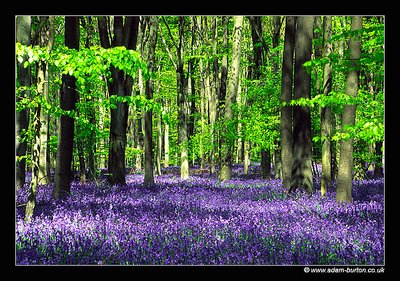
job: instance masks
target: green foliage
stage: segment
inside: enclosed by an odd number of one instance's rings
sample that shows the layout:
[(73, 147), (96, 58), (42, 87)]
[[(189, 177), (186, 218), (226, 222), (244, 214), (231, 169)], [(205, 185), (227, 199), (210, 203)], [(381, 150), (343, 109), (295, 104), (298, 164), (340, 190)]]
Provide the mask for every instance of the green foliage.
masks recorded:
[[(364, 17), (362, 30), (350, 32), (350, 17), (333, 17), (332, 28), (332, 52), (327, 56), (314, 56), (304, 64), (311, 75), (311, 93), (309, 99), (303, 98), (284, 103), (280, 101), (284, 30), (282, 25), (278, 46), (272, 49), (274, 29), (272, 18), (262, 17), (264, 43), (269, 49), (263, 51), (264, 64), (258, 79), (252, 78), (254, 48), (252, 44), (250, 24), (245, 24), (243, 30), (240, 93), (233, 107), (234, 118), (223, 123), (222, 108), (212, 133), (206, 97), (204, 117), (200, 117), (200, 90), (208, 75), (209, 81), (213, 81), (213, 64), (216, 58), (220, 72), (223, 54), (228, 56), (228, 66), (231, 61), (233, 19), (229, 21), (229, 37), (226, 49), (222, 44), (224, 28), (222, 18), (217, 16), (217, 39), (216, 54), (212, 51), (212, 18), (206, 18), (207, 26), (201, 25), (200, 18), (192, 19), (185, 18), (183, 37), (183, 61), (185, 74), (188, 79), (187, 66), (189, 60), (194, 62), (191, 76), (195, 82), (194, 96), (189, 96), (188, 101), (194, 100), (196, 107), (195, 112), (190, 112), (194, 118), (194, 133), (189, 140), (189, 157), (197, 162), (200, 157), (209, 155), (212, 150), (218, 158), (218, 140), (222, 137), (236, 144), (239, 139), (250, 141), (254, 156), (262, 149), (273, 150), (278, 148), (280, 141), (280, 109), (285, 106), (306, 106), (310, 108), (312, 121), (313, 157), (318, 157), (321, 147), (320, 108), (329, 107), (336, 118), (331, 138), (335, 143), (353, 136), (357, 161), (373, 161), (375, 153), (371, 148), (377, 142), (384, 141), (384, 21), (377, 17)], [(129, 104), (130, 119), (139, 119), (143, 110), (152, 110), (163, 123), (169, 125), (170, 164), (180, 164), (177, 127), (178, 119), (176, 57), (175, 51), (178, 41), (178, 17), (164, 16), (160, 21), (158, 30), (159, 34), (156, 50), (156, 71), (150, 74), (144, 60), (138, 52), (121, 47), (105, 49), (99, 46), (96, 28), (91, 29), (93, 47), (85, 48), (82, 43), (88, 31), (81, 24), (81, 42), (79, 50), (64, 47), (63, 17), (56, 17), (56, 30), (54, 46), (50, 52), (46, 47), (20, 45), (16, 42), (16, 60), (31, 69), (32, 77), (35, 77), (37, 62), (47, 62), (49, 69), (49, 97), (45, 98), (38, 93), (37, 84), (27, 88), (16, 83), (16, 110), (40, 108), (54, 119), (66, 115), (73, 117), (76, 123), (75, 137), (83, 141), (85, 147), (90, 149), (96, 146), (96, 156), (107, 157), (110, 119), (108, 113), (120, 103)], [(346, 80), (348, 69), (348, 41), (351, 36), (361, 36), (362, 42), (359, 76), (359, 91), (356, 98), (346, 95)], [(107, 85), (111, 80), (111, 67), (122, 70), (134, 78), (133, 96), (118, 96), (107, 92)], [(58, 92), (62, 82), (62, 75), (70, 75), (76, 78), (78, 97), (75, 111), (60, 110)], [(355, 126), (341, 128), (341, 116), (344, 105), (354, 104), (357, 109)], [(144, 80), (140, 89), (137, 73), (140, 69), (145, 81), (151, 74), (154, 82), (154, 98), (149, 100), (144, 97)], [(322, 95), (323, 68), (328, 62), (332, 67), (332, 91), (326, 95)], [(133, 163), (136, 156), (144, 151), (133, 147), (133, 141), (129, 136), (126, 151), (127, 162)], [(323, 36), (314, 36), (313, 51), (324, 46)], [(31, 143), (33, 136), (32, 127), (20, 136), (22, 140)], [(57, 148), (57, 136), (50, 135), (50, 150), (53, 154)], [(192, 21), (197, 24), (195, 34), (190, 33)], [(314, 33), (322, 35), (323, 30), (314, 29)], [(265, 47), (261, 42), (255, 47)], [(221, 128), (227, 128), (224, 136)]]

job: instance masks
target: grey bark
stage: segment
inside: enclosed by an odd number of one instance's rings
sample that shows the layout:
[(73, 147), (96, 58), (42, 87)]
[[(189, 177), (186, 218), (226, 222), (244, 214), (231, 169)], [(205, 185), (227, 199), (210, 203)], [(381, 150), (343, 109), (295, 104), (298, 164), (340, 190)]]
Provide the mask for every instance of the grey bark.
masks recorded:
[[(352, 202), (352, 193), (351, 195), (352, 183), (353, 157), (354, 144), (354, 138), (350, 137), (349, 139), (340, 141), (340, 153), (338, 173), (336, 193), (336, 201), (349, 203)], [(348, 72), (346, 80), (346, 94), (352, 97), (357, 97), (359, 79), (359, 73), (360, 65), (359, 61), (361, 54), (361, 38), (358, 33), (354, 33), (349, 40), (349, 61)], [(342, 131), (346, 131), (348, 126), (354, 126), (356, 114), (356, 104), (345, 104), (344, 106), (342, 118)], [(362, 28), (362, 16), (351, 16), (351, 31), (356, 31)]]
[[(145, 127), (144, 134), (145, 168), (144, 166), (144, 185), (150, 187), (154, 186), (154, 156), (152, 134), (152, 115), (153, 113), (151, 109), (145, 110), (144, 127)], [(155, 52), (157, 37), (157, 32), (158, 24), (157, 17), (153, 16), (149, 16), (149, 42), (148, 57), (147, 62), (149, 71), (154, 72), (156, 68), (155, 65)], [(147, 100), (153, 100), (154, 84), (153, 79), (150, 77), (146, 82), (146, 89), (145, 94)]]
[[(312, 153), (311, 130), (311, 119), (309, 106), (294, 106), (293, 151), (293, 158), (291, 182), (289, 192), (291, 192), (301, 187), (311, 194), (313, 191), (312, 166)], [(294, 98), (311, 98), (311, 81), (310, 74), (303, 65), (307, 61), (311, 60), (314, 16), (299, 16), (297, 20), (297, 26), (295, 38), (295, 62), (294, 85)]]
[(233, 45), (231, 71), (232, 75), (229, 84), (229, 89), (225, 104), (224, 123), (222, 137), (221, 165), (219, 173), (219, 180), (222, 181), (230, 180), (232, 175), (233, 149), (234, 140), (232, 134), (235, 134), (236, 130), (233, 123), (234, 115), (232, 107), (236, 102), (236, 98), (238, 89), (240, 69), (241, 49), (240, 43), (241, 43), (243, 20), (243, 16), (235, 16), (234, 19)]
[(188, 100), (186, 92), (187, 88), (187, 80), (185, 76), (183, 64), (183, 41), (185, 20), (183, 16), (179, 16), (179, 39), (177, 51), (177, 57), (178, 59), (176, 73), (177, 71), (178, 98), (178, 139), (180, 148), (181, 178), (184, 180), (189, 178), (189, 160), (188, 137), (188, 132), (187, 128), (188, 118)]
[[(286, 19), (284, 50), (282, 68), (282, 73), (281, 102), (289, 103), (292, 99), (293, 77), (293, 64), (296, 23), (296, 17), (288, 16)], [(291, 106), (286, 105), (281, 107), (281, 120), (280, 124), (281, 144), (282, 177), (282, 185), (287, 188), (290, 188), (292, 161), (292, 140), (293, 110)]]
[[(27, 143), (21, 138), (24, 137), (23, 132), (26, 132), (28, 128), (28, 113), (26, 109), (20, 111), (16, 111), (16, 148), (16, 189), (22, 188), (25, 183), (26, 171), (26, 159), (25, 159), (27, 148)], [(30, 33), (31, 31), (31, 16), (16, 16), (16, 41), (22, 44), (26, 45), (30, 45), (31, 39)], [(22, 62), (16, 62), (17, 66), (17, 81), (20, 86), (30, 87), (30, 67), (24, 68), (24, 62), (28, 59), (24, 58)], [(24, 98), (29, 95), (29, 90), (27, 89), (18, 94), (16, 97), (16, 102)]]
[[(321, 188), (321, 196), (325, 195), (332, 182), (331, 167), (331, 159), (332, 155), (331, 148), (332, 117), (331, 110), (329, 106), (321, 107), (321, 127), (322, 149), (322, 165)], [(323, 37), (324, 41), (324, 45), (323, 56), (327, 57), (331, 54), (332, 50), (332, 43), (329, 41), (332, 35), (332, 16), (324, 16), (324, 26), (323, 28), (324, 32)], [(332, 67), (330, 61), (324, 65), (322, 93), (325, 97), (329, 94), (332, 88)]]

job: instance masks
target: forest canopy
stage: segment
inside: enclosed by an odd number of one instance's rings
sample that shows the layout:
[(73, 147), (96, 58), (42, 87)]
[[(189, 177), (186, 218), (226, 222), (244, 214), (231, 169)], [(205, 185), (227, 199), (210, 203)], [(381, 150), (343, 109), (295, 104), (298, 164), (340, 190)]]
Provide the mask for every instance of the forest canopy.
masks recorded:
[[(18, 186), (24, 183), (24, 171), (33, 169), (36, 162), (38, 183), (50, 182), (50, 171), (56, 169), (62, 128), (62, 117), (68, 117), (71, 123), (70, 138), (71, 171), (79, 171), (79, 179), (95, 178), (104, 170), (108, 171), (110, 183), (125, 183), (126, 168), (143, 171), (149, 184), (154, 182), (153, 173), (161, 175), (161, 167), (180, 166), (182, 179), (189, 177), (189, 166), (198, 166), (215, 174), (217, 166), (220, 180), (229, 180), (229, 167), (234, 163), (244, 163), (246, 173), (250, 163), (261, 163), (261, 176), (285, 179), (287, 175), (281, 173), (289, 164), (282, 162), (284, 120), (290, 121), (293, 138), (290, 142), (296, 143), (294, 130), (311, 130), (306, 135), (311, 141), (307, 158), (313, 173), (318, 173), (316, 167), (325, 155), (324, 143), (329, 140), (329, 178), (335, 179), (338, 173), (340, 142), (350, 140), (354, 143), (353, 178), (366, 178), (371, 168), (377, 176), (382, 174), (384, 143), (384, 16), (364, 16), (359, 28), (352, 27), (352, 16), (287, 17), (283, 16), (98, 16), (65, 17), (61, 16), (16, 16), (16, 106), (17, 146), (16, 157)], [(293, 62), (290, 81), (283, 80), (285, 57), (290, 44), (290, 35), (295, 43), (292, 47)], [(72, 80), (73, 90), (69, 108), (63, 105), (62, 91), (65, 87), (67, 77)], [(348, 75), (354, 69), (358, 78), (356, 95), (348, 94)], [(304, 128), (296, 128), (296, 115), (305, 113), (310, 119)], [(356, 109), (354, 123), (342, 122), (347, 107)], [(356, 65), (350, 45), (352, 39), (360, 46)], [(306, 77), (308, 82), (296, 85), (299, 75)], [(281, 114), (290, 108), (290, 119), (284, 119)], [(284, 87), (289, 87), (289, 99), (283, 97)], [(301, 40), (309, 40), (309, 45), (298, 45)], [(294, 19), (294, 34), (288, 32)]]

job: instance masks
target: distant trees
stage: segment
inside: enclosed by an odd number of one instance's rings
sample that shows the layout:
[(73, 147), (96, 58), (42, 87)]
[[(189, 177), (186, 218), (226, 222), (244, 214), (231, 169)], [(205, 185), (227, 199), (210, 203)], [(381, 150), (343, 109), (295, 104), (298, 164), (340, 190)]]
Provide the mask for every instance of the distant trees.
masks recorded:
[[(180, 165), (180, 179), (189, 179), (189, 167), (199, 164), (202, 171), (217, 172), (220, 181), (232, 178), (232, 163), (244, 163), (243, 173), (250, 173), (249, 162), (260, 162), (262, 177), (278, 176), (289, 192), (301, 188), (314, 192), (313, 176), (321, 176), (321, 196), (325, 194), (337, 179), (338, 201), (350, 202), (350, 179), (383, 175), (383, 131), (384, 70), (383, 65), (384, 17), (370, 17), (300, 16), (296, 17), (242, 16), (172, 16), (142, 17), (121, 16), (75, 17), (17, 16), (16, 24), (16, 189), (24, 186), (26, 169), (33, 169), (33, 186), (51, 183), (54, 170), (54, 197), (58, 198), (69, 193), (69, 188), (73, 175), (85, 180), (87, 174), (94, 178), (104, 169), (109, 184), (126, 184), (126, 167), (133, 167), (144, 172), (144, 185), (154, 184), (154, 165), (157, 176), (162, 173), (161, 166)], [(364, 111), (355, 106), (362, 101)], [(322, 163), (322, 175), (316, 166)]]

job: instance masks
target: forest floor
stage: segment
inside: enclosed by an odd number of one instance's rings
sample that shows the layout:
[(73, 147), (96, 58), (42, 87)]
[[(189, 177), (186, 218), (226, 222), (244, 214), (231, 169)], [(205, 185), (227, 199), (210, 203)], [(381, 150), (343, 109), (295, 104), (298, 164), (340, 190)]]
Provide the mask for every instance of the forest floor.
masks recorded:
[(172, 167), (163, 170), (163, 175), (155, 177), (155, 188), (143, 188), (143, 174), (127, 174), (125, 186), (109, 186), (103, 177), (84, 183), (72, 181), (70, 196), (63, 200), (52, 200), (52, 185), (38, 187), (36, 211), (30, 223), (24, 222), (24, 205), (27, 201), (29, 182), (16, 193), (16, 264), (112, 264), (145, 265), (149, 264), (198, 265), (254, 265), (384, 265), (384, 178), (353, 181), (353, 204), (336, 204), (335, 199), (335, 183), (329, 190), (326, 197), (321, 198), (319, 191), (319, 179), (315, 178), (316, 190), (311, 196), (298, 190), (289, 198), (279, 179), (260, 179), (257, 166), (252, 166), (248, 175), (243, 175), (243, 166), (235, 166), (232, 181), (220, 184), (215, 176), (198, 169), (192, 171), (190, 179), (182, 181), (179, 175), (179, 167)]

